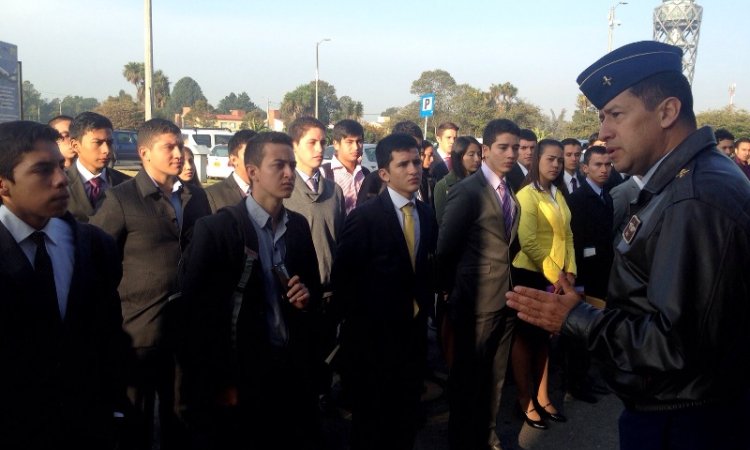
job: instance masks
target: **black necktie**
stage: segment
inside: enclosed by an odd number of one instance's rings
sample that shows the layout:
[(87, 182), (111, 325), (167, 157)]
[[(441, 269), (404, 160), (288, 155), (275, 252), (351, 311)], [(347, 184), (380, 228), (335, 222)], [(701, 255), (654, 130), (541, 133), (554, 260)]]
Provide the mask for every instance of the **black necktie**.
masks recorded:
[(45, 233), (37, 231), (31, 234), (30, 238), (36, 245), (35, 262), (34, 266), (35, 280), (39, 287), (39, 290), (42, 297), (39, 300), (40, 311), (49, 317), (49, 323), (51, 323), (54, 331), (59, 331), (61, 320), (54, 277), (52, 262), (45, 245)]
[(574, 176), (571, 180), (572, 190), (572, 192), (575, 192), (577, 189), (578, 188), (577, 184), (577, 180)]

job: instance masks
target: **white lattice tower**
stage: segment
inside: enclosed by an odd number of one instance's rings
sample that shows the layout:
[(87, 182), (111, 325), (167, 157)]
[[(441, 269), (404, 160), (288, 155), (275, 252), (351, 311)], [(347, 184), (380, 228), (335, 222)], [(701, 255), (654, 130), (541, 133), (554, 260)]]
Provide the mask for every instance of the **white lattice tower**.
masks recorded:
[(695, 68), (703, 7), (691, 0), (663, 0), (662, 5), (654, 9), (654, 40), (683, 48), (683, 71), (691, 85), (692, 84)]

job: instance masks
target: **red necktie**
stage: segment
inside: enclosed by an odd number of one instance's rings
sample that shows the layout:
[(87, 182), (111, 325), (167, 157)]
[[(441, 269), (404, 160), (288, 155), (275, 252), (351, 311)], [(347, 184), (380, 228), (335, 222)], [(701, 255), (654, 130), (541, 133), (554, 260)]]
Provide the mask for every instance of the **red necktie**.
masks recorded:
[(102, 180), (100, 177), (95, 177), (89, 180), (91, 188), (90, 193), (90, 200), (92, 207), (95, 207), (100, 193)]
[(445, 160), (449, 171), (453, 170), (452, 169), (452, 163), (449, 155)]

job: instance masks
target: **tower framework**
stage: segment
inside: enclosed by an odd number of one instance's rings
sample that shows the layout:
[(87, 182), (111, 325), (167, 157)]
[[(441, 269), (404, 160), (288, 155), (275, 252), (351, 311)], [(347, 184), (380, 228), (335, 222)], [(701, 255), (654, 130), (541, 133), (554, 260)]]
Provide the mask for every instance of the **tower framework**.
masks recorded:
[(654, 9), (654, 40), (683, 48), (683, 72), (692, 86), (698, 47), (703, 8), (692, 0), (663, 0), (662, 5)]

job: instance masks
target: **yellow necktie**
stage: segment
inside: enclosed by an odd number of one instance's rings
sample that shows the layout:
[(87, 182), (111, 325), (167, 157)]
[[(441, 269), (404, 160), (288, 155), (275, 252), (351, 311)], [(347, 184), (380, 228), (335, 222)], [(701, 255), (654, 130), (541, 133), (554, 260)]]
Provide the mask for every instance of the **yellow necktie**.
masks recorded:
[[(404, 225), (403, 230), (409, 253), (413, 270), (415, 271), (415, 228), (413, 214), (414, 204), (409, 203), (400, 208), (404, 215)], [(419, 311), (419, 308), (416, 300), (413, 300), (414, 312), (414, 317), (416, 317)]]

